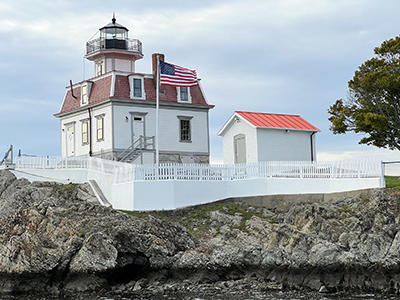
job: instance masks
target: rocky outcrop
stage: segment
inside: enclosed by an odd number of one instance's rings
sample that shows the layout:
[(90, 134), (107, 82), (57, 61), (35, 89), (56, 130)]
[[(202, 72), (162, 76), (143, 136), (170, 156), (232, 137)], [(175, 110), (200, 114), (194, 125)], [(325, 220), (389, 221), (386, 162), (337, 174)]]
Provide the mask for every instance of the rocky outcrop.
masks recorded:
[(367, 198), (341, 198), (328, 203), (296, 205), (285, 211), (271, 210), (238, 204), (223, 204), (166, 212), (143, 213), (133, 216), (98, 205), (88, 185), (61, 185), (53, 183), (39, 182), (30, 183), (22, 179), (18, 180), (8, 171), (0, 171), (0, 292), (82, 292), (103, 289), (118, 293), (150, 292), (155, 293), (167, 290), (189, 290), (213, 287), (221, 289), (279, 289), (292, 288), (331, 292), (353, 290), (398, 293), (400, 289), (400, 201), (400, 195), (377, 189)]
[(150, 270), (154, 270), (172, 265), (174, 255), (196, 247), (196, 240), (187, 233), (186, 229), (178, 224), (154, 218), (141, 219), (95, 204), (88, 199), (95, 199), (88, 185), (61, 185), (53, 183), (39, 182), (30, 183), (24, 179), (17, 180), (9, 171), (0, 171), (0, 185), (1, 189), (0, 204), (0, 292), (22, 292), (26, 291), (55, 292), (62, 290), (79, 291), (98, 289), (108, 289), (110, 284), (145, 276)]

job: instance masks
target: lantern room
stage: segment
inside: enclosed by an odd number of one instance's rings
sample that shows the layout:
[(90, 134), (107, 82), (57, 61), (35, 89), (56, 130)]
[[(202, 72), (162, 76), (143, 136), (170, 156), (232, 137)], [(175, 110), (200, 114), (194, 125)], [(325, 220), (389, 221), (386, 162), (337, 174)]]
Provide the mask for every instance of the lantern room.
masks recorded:
[(99, 30), (100, 31), (101, 49), (118, 49), (127, 50), (128, 29), (120, 24), (116, 23), (116, 19), (114, 15), (112, 21), (112, 22), (108, 24)]
[(142, 45), (141, 40), (128, 38), (128, 29), (124, 26), (117, 23), (116, 20), (115, 15), (113, 15), (112, 22), (99, 29), (97, 37), (90, 40), (86, 43), (86, 54), (85, 58), (95, 63), (95, 74), (98, 76), (110, 71), (114, 70), (118, 71), (133, 72), (135, 71), (135, 61), (143, 58)]

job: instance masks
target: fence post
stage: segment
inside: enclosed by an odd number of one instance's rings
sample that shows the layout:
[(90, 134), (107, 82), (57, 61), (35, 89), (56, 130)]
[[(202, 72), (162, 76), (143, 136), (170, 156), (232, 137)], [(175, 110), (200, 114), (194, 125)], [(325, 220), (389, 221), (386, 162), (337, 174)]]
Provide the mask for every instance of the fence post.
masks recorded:
[(381, 188), (385, 188), (386, 187), (385, 176), (385, 164), (382, 160), (381, 163), (381, 167), (380, 186)]

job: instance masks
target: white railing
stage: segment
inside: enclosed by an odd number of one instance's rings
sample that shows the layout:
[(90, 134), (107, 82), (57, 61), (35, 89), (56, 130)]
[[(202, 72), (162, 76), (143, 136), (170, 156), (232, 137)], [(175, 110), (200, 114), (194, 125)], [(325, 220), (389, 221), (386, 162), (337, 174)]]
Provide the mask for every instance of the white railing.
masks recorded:
[(20, 156), (16, 158), (16, 169), (87, 169), (88, 159), (87, 157), (38, 157)]
[(283, 161), (228, 165), (210, 165), (188, 164), (163, 164), (157, 167), (155, 164), (151, 165), (135, 165), (134, 180), (227, 180), (244, 179), (267, 178), (366, 178), (378, 178), (382, 176), (381, 162), (377, 160), (370, 160), (366, 161), (345, 161), (323, 162), (307, 162)]
[(244, 179), (267, 178), (376, 178), (382, 177), (382, 163), (378, 160), (338, 161), (328, 162), (308, 162), (282, 161), (227, 165), (185, 164), (163, 164), (158, 166), (154, 164), (144, 165), (136, 165), (97, 158), (89, 157), (17, 157), (16, 162), (16, 169), (88, 169), (114, 175), (114, 183), (121, 183), (130, 181), (157, 180), (211, 180), (215, 181)]

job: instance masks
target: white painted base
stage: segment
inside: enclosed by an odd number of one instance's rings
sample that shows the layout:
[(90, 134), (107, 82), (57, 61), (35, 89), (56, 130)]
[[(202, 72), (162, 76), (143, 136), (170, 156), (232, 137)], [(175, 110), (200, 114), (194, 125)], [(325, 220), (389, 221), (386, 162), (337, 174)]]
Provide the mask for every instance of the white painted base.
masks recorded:
[(187, 206), (206, 203), (233, 197), (242, 197), (272, 195), (323, 194), (384, 187), (384, 181), (380, 178), (343, 178), (339, 179), (303, 178), (273, 178), (226, 180), (154, 180), (132, 181), (121, 183), (114, 183), (113, 175), (96, 171), (84, 169), (56, 169), (20, 169), (11, 171), (19, 178), (26, 178), (31, 181), (51, 181), (63, 183), (73, 182), (78, 183), (88, 182), (90, 180), (95, 180), (108, 200), (115, 209), (126, 210), (151, 210), (174, 209)]

